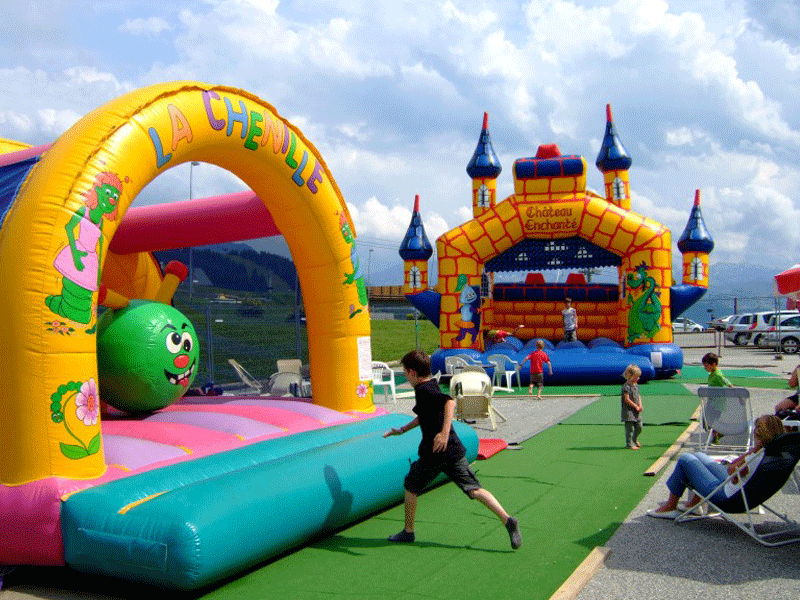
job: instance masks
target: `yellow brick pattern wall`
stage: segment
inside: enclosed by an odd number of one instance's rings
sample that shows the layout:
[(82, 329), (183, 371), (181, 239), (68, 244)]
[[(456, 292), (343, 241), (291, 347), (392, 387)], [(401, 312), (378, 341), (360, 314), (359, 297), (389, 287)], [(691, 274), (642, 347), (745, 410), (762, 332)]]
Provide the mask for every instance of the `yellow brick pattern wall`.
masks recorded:
[[(669, 299), (671, 280), (671, 236), (667, 227), (629, 210), (629, 187), (627, 170), (605, 174), (607, 194), (616, 175), (624, 181), (627, 200), (620, 205), (586, 193), (585, 159), (583, 173), (577, 176), (544, 177), (514, 181), (515, 194), (480, 213), (476, 218), (442, 235), (437, 242), (439, 261), (439, 291), (442, 295), (440, 334), (442, 348), (467, 347), (482, 348), (481, 340), (473, 342), (470, 335), (457, 341), (462, 326), (457, 283), (460, 275), (466, 277), (468, 285), (479, 286), (484, 262), (513, 246), (526, 237), (534, 239), (556, 239), (577, 235), (622, 257), (620, 283), (643, 262), (647, 265), (647, 275), (654, 279), (662, 311), (658, 330), (653, 336), (636, 338), (632, 343), (672, 342)], [(563, 337), (562, 302), (499, 302), (483, 300), (481, 329), (512, 329), (521, 323), (525, 327), (517, 333), (524, 338), (542, 337), (553, 340)], [(598, 337), (607, 337), (625, 344), (628, 336), (628, 295), (623, 292), (615, 303), (575, 302), (579, 317), (578, 338), (586, 340)], [(479, 179), (473, 182), (473, 209), (477, 210), (475, 200)], [(622, 289), (636, 299), (642, 291)]]
[[(683, 270), (682, 283), (695, 285), (707, 288), (709, 283), (708, 275), (709, 273), (709, 258), (707, 253), (701, 252), (686, 252), (683, 256)], [(693, 263), (696, 258), (702, 263), (702, 277), (699, 279), (695, 279), (696, 271), (693, 267)]]
[[(427, 261), (417, 260), (406, 260), (404, 263), (404, 277), (403, 294), (411, 294), (418, 293), (427, 289), (429, 284), (429, 274)], [(412, 287), (411, 274), (413, 266), (419, 268), (419, 282), (416, 287)]]

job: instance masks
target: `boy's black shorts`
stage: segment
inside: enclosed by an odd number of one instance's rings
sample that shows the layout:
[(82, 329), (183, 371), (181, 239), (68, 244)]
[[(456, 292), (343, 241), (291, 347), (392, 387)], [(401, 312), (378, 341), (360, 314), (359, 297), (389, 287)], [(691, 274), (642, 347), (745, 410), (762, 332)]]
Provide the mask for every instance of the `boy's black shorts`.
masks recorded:
[(475, 474), (471, 469), (467, 460), (463, 457), (454, 462), (435, 458), (421, 458), (412, 463), (408, 474), (405, 479), (404, 484), (405, 489), (414, 494), (419, 495), (441, 472), (446, 475), (465, 493), (479, 489), (481, 486)]

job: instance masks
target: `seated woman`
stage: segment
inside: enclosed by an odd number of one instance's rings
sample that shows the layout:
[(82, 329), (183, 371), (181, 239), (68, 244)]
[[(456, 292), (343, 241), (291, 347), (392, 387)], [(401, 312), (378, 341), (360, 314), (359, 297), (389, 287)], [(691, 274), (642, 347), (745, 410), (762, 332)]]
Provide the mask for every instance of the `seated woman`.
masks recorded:
[(798, 370), (800, 366), (797, 366), (792, 372), (788, 381), (788, 386), (794, 390), (793, 394), (784, 399), (775, 406), (775, 414), (782, 419), (789, 417), (795, 417), (798, 410)]
[[(658, 508), (647, 512), (650, 517), (674, 519), (687, 510), (697, 505), (702, 499), (695, 493), (688, 503), (679, 506), (678, 501), (688, 486), (705, 497), (745, 462), (746, 457), (757, 452), (767, 444), (785, 431), (782, 421), (774, 415), (764, 415), (755, 420), (754, 433), (755, 447), (726, 466), (703, 453), (695, 452), (684, 453), (680, 456), (673, 471), (666, 483), (670, 493), (667, 501)], [(721, 502), (726, 499), (724, 489), (720, 489), (711, 498), (712, 502)]]

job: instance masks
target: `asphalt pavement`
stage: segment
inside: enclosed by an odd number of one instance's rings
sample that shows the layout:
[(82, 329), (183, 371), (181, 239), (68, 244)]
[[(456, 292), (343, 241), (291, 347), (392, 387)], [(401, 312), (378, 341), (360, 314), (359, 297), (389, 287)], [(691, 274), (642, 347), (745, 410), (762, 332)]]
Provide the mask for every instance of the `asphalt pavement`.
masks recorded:
[[(795, 544), (772, 548), (762, 546), (734, 526), (719, 519), (709, 519), (676, 525), (670, 521), (647, 517), (646, 510), (656, 507), (666, 499), (668, 492), (664, 483), (675, 465), (671, 461), (662, 471), (650, 491), (630, 514), (605, 546), (610, 552), (604, 564), (577, 595), (576, 600), (636, 599), (641, 600), (732, 600), (761, 600), (777, 598), (796, 598), (800, 596), (800, 571), (797, 560), (799, 546)], [(774, 351), (728, 345), (721, 347), (721, 370), (753, 368), (784, 376), (798, 364), (798, 355), (784, 355), (779, 359)], [(675, 341), (684, 348), (684, 364), (698, 366), (704, 353), (717, 350), (712, 334), (678, 334)], [(800, 493), (791, 480), (768, 504), (800, 522)], [(774, 405), (788, 394), (787, 390), (766, 390), (750, 388), (754, 416), (772, 413)]]

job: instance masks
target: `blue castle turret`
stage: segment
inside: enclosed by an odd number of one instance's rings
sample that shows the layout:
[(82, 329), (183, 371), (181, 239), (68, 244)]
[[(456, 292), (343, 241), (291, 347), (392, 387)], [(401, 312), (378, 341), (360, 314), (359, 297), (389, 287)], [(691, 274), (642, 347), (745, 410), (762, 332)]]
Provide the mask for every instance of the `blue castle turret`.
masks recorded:
[(473, 155), (467, 166), (466, 170), (469, 177), (473, 179), (480, 178), (494, 178), (498, 177), (502, 170), (499, 159), (494, 151), (490, 136), (488, 129), (488, 113), (484, 113), (483, 125), (479, 140)]
[(411, 221), (406, 234), (401, 244), (399, 251), (400, 256), (406, 261), (422, 260), (426, 261), (433, 255), (433, 249), (426, 235), (419, 210), (419, 195), (416, 195), (414, 209), (412, 213)]
[(700, 205), (700, 190), (696, 190), (694, 204), (686, 226), (677, 244), (680, 253), (695, 252), (710, 253), (713, 249), (715, 244), (704, 222)]
[(628, 172), (632, 164), (632, 159), (619, 138), (613, 120), (610, 103), (606, 107), (607, 119), (606, 130), (596, 162), (596, 166), (604, 175), (606, 199), (629, 211), (631, 205), (629, 176)]
[(709, 255), (714, 247), (714, 242), (705, 225), (700, 206), (700, 190), (696, 190), (694, 204), (686, 226), (677, 244), (678, 249), (683, 257), (683, 269), (682, 284), (671, 286), (671, 315), (674, 319), (706, 293), (709, 282)]
[(398, 252), (404, 261), (404, 285), (403, 292), (411, 304), (421, 311), (432, 323), (438, 327), (440, 315), (441, 295), (428, 289), (428, 261), (433, 253), (433, 248), (426, 235), (419, 210), (419, 195), (416, 194), (414, 207), (410, 224)]
[(466, 172), (472, 180), (473, 186), (472, 200), (473, 206), (473, 216), (476, 218), (488, 210), (494, 207), (496, 202), (496, 180), (502, 170), (499, 160), (493, 148), (488, 129), (488, 113), (484, 112), (483, 124), (478, 143), (472, 157), (467, 165)]

